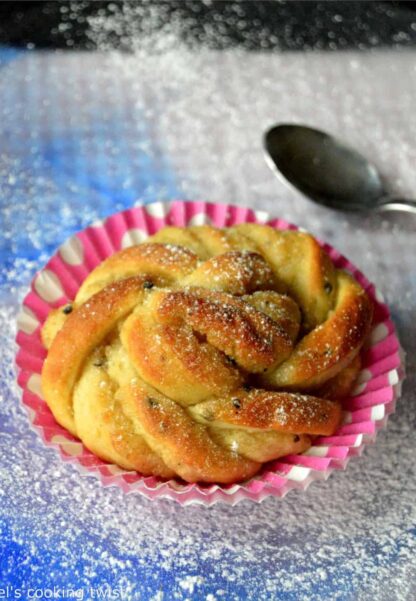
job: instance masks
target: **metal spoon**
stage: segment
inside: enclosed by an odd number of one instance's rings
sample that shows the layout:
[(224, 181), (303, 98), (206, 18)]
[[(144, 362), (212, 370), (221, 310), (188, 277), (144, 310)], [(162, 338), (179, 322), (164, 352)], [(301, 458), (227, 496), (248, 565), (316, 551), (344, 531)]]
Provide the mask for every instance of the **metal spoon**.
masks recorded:
[(396, 210), (416, 213), (416, 200), (401, 199), (390, 196), (387, 192), (376, 168), (361, 155), (335, 138), (321, 131), (300, 125), (280, 124), (268, 130), (264, 138), (267, 161), (274, 171), (298, 190), (313, 201), (326, 206), (347, 211)]

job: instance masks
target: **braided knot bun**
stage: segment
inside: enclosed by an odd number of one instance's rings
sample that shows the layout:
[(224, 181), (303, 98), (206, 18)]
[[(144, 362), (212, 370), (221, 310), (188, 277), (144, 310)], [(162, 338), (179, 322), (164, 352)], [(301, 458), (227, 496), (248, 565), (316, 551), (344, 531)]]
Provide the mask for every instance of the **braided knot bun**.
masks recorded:
[(115, 253), (91, 272), (82, 285), (71, 307), (51, 311), (41, 334), (48, 353), (41, 376), (44, 396), (57, 421), (80, 439), (95, 454), (126, 469), (167, 478), (178, 476), (189, 482), (202, 481), (224, 483), (244, 480), (256, 473), (264, 462), (292, 453), (304, 452), (310, 445), (312, 436), (333, 434), (342, 419), (339, 398), (349, 392), (359, 370), (359, 353), (372, 322), (372, 302), (352, 276), (336, 268), (311, 235), (254, 224), (244, 224), (221, 230), (207, 226), (184, 228), (166, 227), (142, 244)]

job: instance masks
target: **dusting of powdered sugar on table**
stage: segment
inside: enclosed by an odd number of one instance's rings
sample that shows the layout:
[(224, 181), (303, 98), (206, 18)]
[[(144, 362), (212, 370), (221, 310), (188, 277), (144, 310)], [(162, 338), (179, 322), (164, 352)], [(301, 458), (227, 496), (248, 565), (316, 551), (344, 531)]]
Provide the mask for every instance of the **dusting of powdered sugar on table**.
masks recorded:
[[(238, 599), (409, 601), (415, 598), (415, 478), (414, 455), (416, 338), (414, 320), (416, 306), (415, 221), (408, 217), (346, 216), (319, 209), (283, 188), (266, 167), (261, 154), (261, 131), (276, 121), (303, 121), (339, 134), (375, 161), (399, 194), (415, 195), (416, 122), (412, 117), (416, 87), (416, 70), (413, 52), (381, 51), (374, 53), (247, 53), (243, 48), (221, 52), (202, 47), (191, 50), (175, 40), (172, 28), (151, 42), (139, 44), (132, 54), (26, 52), (16, 53), (7, 63), (0, 50), (2, 77), (0, 81), (0, 173), (2, 213), (0, 316), (1, 374), (0, 587), (82, 591), (77, 598), (92, 599), (100, 587), (127, 599), (232, 601)], [(259, 505), (243, 502), (235, 507), (185, 508), (166, 501), (153, 502), (102, 486), (93, 478), (83, 477), (46, 447), (29, 428), (14, 380), (14, 318), (32, 276), (57, 246), (78, 229), (132, 204), (175, 197), (196, 198), (249, 205), (307, 228), (342, 251), (381, 287), (391, 308), (407, 358), (407, 379), (395, 415), (364, 455), (325, 482), (316, 483), (306, 492), (293, 492), (283, 500), (269, 498)], [(91, 37), (105, 48), (100, 23), (92, 23)]]

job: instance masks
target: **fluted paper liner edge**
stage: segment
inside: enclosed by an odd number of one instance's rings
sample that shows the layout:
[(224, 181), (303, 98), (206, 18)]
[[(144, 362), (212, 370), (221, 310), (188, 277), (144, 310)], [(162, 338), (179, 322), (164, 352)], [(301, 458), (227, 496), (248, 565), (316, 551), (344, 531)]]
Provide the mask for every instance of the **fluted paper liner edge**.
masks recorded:
[(265, 212), (232, 205), (216, 204), (199, 201), (174, 201), (169, 203), (157, 202), (123, 211), (89, 227), (68, 239), (32, 281), (30, 292), (25, 297), (19, 317), (16, 340), (19, 348), (16, 358), (19, 384), (23, 390), (22, 401), (27, 410), (31, 426), (41, 437), (46, 445), (57, 449), (64, 461), (71, 462), (81, 473), (98, 477), (104, 486), (117, 486), (129, 494), (140, 494), (150, 499), (165, 498), (174, 500), (183, 505), (198, 504), (208, 506), (221, 502), (233, 505), (244, 499), (260, 502), (270, 495), (283, 497), (292, 489), (306, 489), (312, 481), (327, 478), (334, 469), (344, 469), (351, 457), (361, 454), (366, 444), (374, 441), (379, 429), (385, 426), (399, 396), (404, 375), (403, 355), (389, 311), (380, 294), (358, 269), (330, 245), (321, 242), (337, 267), (349, 270), (366, 290), (375, 303), (374, 326), (362, 355), (363, 365), (354, 391), (344, 404), (346, 410), (344, 422), (333, 436), (317, 438), (311, 448), (303, 454), (284, 457), (266, 464), (261, 471), (247, 482), (229, 485), (203, 484), (190, 484), (174, 479), (167, 481), (126, 471), (95, 456), (55, 421), (41, 394), (40, 375), (46, 352), (41, 343), (40, 330), (51, 308), (61, 306), (74, 298), (81, 283), (92, 269), (112, 253), (142, 241), (166, 225), (180, 226), (210, 224), (220, 227), (246, 222), (266, 223), (279, 229), (299, 229), (281, 219), (272, 219)]

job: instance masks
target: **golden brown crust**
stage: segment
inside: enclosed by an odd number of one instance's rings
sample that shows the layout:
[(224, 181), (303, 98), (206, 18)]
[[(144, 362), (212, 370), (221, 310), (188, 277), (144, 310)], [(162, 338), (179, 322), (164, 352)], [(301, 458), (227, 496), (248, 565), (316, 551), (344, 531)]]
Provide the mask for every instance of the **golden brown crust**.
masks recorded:
[(229, 424), (236, 427), (278, 431), (296, 434), (325, 435), (332, 434), (339, 425), (341, 418), (341, 407), (339, 403), (324, 399), (297, 393), (289, 393), (252, 389), (248, 391), (241, 389), (237, 389), (230, 395), (200, 403), (190, 409), (194, 418), (203, 423), (208, 423), (212, 426)]
[(244, 301), (253, 306), (259, 311), (267, 315), (278, 324), (281, 329), (285, 332), (293, 344), (296, 340), (299, 333), (301, 322), (301, 316), (299, 308), (295, 301), (286, 295), (277, 293), (273, 291), (256, 291), (251, 294), (243, 297)]
[(199, 481), (227, 483), (246, 479), (255, 474), (260, 467), (259, 463), (250, 460), (215, 443), (209, 435), (206, 427), (195, 422), (180, 405), (144, 384), (126, 387), (123, 391), (123, 407), (126, 413), (141, 431), (146, 440), (153, 450), (161, 456), (166, 464), (181, 477), (185, 480), (192, 482)]
[(285, 432), (267, 431), (226, 427), (228, 428), (209, 428), (210, 435), (216, 443), (229, 449), (248, 459), (262, 463), (287, 455), (302, 453), (311, 447), (311, 437), (303, 434), (299, 435)]
[(310, 330), (324, 321), (332, 307), (335, 293), (337, 280), (334, 267), (329, 258), (312, 236), (306, 233), (289, 231), (280, 231), (270, 227), (256, 224), (241, 224), (230, 229), (243, 233), (250, 241), (255, 241), (260, 253), (271, 266), (278, 280), (280, 280), (287, 289), (289, 295), (297, 302), (303, 313), (305, 330)]
[(359, 354), (354, 357), (354, 358), (349, 365), (348, 365), (335, 376), (327, 381), (320, 387), (316, 391), (317, 396), (323, 398), (336, 400), (337, 399), (342, 399), (350, 394), (356, 381), (361, 368), (361, 359)]
[(215, 282), (215, 290), (229, 293), (236, 296), (263, 290), (279, 290), (279, 286), (272, 270), (262, 257), (257, 253), (245, 251), (231, 251), (208, 259), (202, 263), (189, 275), (181, 280), (181, 287), (185, 288), (189, 286), (212, 289)]
[(120, 280), (140, 274), (148, 274), (148, 280), (157, 285), (170, 285), (195, 270), (197, 263), (197, 256), (188, 249), (176, 245), (150, 244), (143, 244), (131, 247), (118, 252), (108, 258), (95, 268), (84, 281), (77, 294), (77, 303), (80, 304), (84, 302), (91, 296), (106, 286)]
[(74, 391), (73, 400), (76, 431), (86, 447), (98, 456), (107, 461), (114, 463), (127, 470), (137, 471), (144, 475), (156, 475), (166, 478), (174, 477), (175, 473), (166, 466), (158, 454), (154, 453), (147, 444), (141, 434), (136, 431), (132, 422), (123, 412), (117, 397), (117, 387), (115, 382), (107, 375), (106, 371), (95, 366), (93, 356), (86, 365)]
[(262, 371), (282, 360), (289, 355), (292, 348), (292, 344), (289, 335), (280, 327), (279, 323), (243, 300), (225, 293), (195, 288), (187, 291), (167, 292), (157, 310), (157, 318), (160, 323), (182, 328), (187, 324), (191, 327), (192, 331), (204, 335), (208, 343), (221, 351), (244, 369), (250, 372), (255, 373)]
[(42, 369), (42, 388), (46, 399), (57, 421), (71, 432), (76, 435), (73, 413), (72, 400), (72, 392), (85, 360), (113, 329), (119, 320), (129, 313), (139, 301), (144, 294), (143, 285), (145, 277), (139, 276), (116, 282), (100, 291), (87, 302), (72, 312), (54, 339), (50, 348)]
[(373, 307), (369, 298), (356, 281), (350, 275), (345, 272), (338, 271), (338, 289), (335, 307), (330, 313), (327, 320), (304, 337), (294, 349), (289, 359), (273, 371), (267, 373), (261, 379), (262, 384), (276, 388), (285, 388), (291, 390), (309, 390), (314, 389), (333, 377), (348, 365), (356, 355), (363, 344), (368, 334), (372, 323)]
[(52, 310), (41, 336), (49, 352), (41, 374), (44, 397), (58, 422), (79, 438), (97, 455), (126, 469), (167, 478), (177, 475), (188, 481), (233, 482), (250, 478), (265, 462), (287, 454), (304, 452), (311, 444), (313, 436), (334, 434), (341, 420), (341, 404), (336, 400), (349, 393), (359, 370), (359, 352), (372, 324), (372, 303), (357, 282), (348, 274), (337, 269), (311, 235), (291, 231), (283, 232), (255, 224), (244, 224), (221, 230), (208, 226), (165, 228), (142, 244), (119, 252), (100, 264), (86, 279), (68, 311)]
[(194, 333), (191, 326), (185, 323), (174, 324), (162, 323), (155, 318), (161, 298), (164, 298), (165, 292), (155, 291), (148, 303), (139, 308), (126, 320), (121, 333), (122, 341), (139, 376), (144, 380), (182, 405), (190, 405), (209, 398), (213, 394), (222, 394), (240, 385), (243, 381), (243, 375), (220, 350), (205, 342), (200, 341)]

